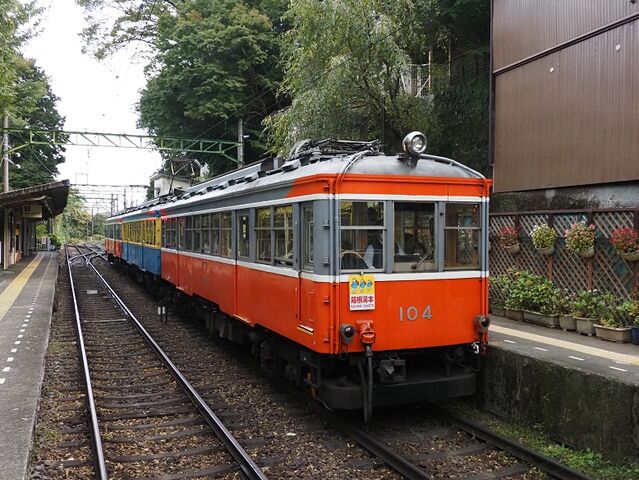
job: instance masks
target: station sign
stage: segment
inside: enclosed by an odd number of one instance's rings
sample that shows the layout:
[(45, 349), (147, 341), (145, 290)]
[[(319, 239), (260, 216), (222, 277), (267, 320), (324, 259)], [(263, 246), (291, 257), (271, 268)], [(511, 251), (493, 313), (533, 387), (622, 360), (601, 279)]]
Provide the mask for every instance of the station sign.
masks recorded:
[(374, 275), (370, 274), (365, 274), (363, 275), (349, 275), (349, 308), (351, 311), (360, 310), (375, 310), (375, 282)]
[(38, 204), (27, 204), (22, 206), (22, 214), (23, 218), (30, 218), (39, 219), (43, 218), (42, 205)]

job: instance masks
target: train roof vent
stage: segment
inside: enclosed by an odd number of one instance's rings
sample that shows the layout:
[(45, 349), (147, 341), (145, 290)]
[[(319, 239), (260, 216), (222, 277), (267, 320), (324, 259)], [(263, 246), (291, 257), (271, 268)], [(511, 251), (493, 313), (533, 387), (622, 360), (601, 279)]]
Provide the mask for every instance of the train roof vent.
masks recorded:
[(301, 166), (301, 162), (297, 159), (284, 163), (281, 168), (282, 170), (287, 172), (290, 171), (297, 169)]
[(228, 182), (224, 182), (218, 185), (216, 188), (222, 190), (228, 188), (230, 186), (230, 182), (226, 181)]
[(245, 177), (244, 176), (244, 181), (247, 182), (251, 182), (256, 180), (259, 178), (260, 178), (259, 172), (256, 172), (252, 174)]
[(214, 190), (215, 188), (215, 186), (207, 186), (206, 189), (207, 192), (210, 192)]

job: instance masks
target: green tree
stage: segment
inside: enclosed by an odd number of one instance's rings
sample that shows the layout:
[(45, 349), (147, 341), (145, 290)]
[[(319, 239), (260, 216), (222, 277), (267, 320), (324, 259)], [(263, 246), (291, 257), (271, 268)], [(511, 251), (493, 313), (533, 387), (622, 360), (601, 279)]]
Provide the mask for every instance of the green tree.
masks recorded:
[(91, 220), (91, 216), (86, 209), (86, 199), (82, 197), (77, 189), (71, 187), (69, 194), (66, 208), (63, 213), (56, 218), (54, 231), (56, 236), (63, 242), (72, 242), (78, 240), (87, 240), (87, 227)]
[(427, 129), (430, 105), (426, 100), (405, 94), (402, 76), (411, 60), (408, 55), (401, 10), (413, 3), (409, 1), (387, 2), (380, 0), (350, 0), (327, 2), (301, 0), (291, 3), (287, 14), (293, 28), (286, 37), (284, 50), (285, 80), (280, 93), (291, 98), (291, 106), (273, 116), (267, 121), (275, 149), (282, 151), (299, 139), (331, 136), (356, 139), (383, 138), (385, 144), (392, 150), (397, 150), (404, 134), (413, 129)]
[[(35, 129), (48, 130), (59, 130), (63, 128), (64, 118), (57, 112), (56, 101), (60, 99), (53, 94), (48, 80), (43, 71), (35, 65), (34, 61), (19, 57), (16, 63), (17, 67), (18, 80), (16, 90), (16, 96), (20, 99), (11, 118), (11, 126), (21, 128), (27, 127)], [(20, 150), (20, 157), (13, 155), (13, 162), (19, 165), (20, 169), (12, 168), (10, 180), (11, 188), (22, 188), (52, 181), (58, 172), (57, 165), (64, 162), (64, 147), (60, 145), (31, 145)], [(26, 143), (27, 139), (21, 134), (10, 135), (10, 144), (17, 145)]]

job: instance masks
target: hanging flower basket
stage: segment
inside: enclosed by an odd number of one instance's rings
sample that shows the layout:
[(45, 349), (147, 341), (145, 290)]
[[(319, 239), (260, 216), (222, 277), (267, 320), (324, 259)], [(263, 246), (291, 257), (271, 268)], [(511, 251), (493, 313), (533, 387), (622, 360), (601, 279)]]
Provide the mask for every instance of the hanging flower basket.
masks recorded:
[(583, 221), (574, 223), (565, 231), (566, 249), (571, 252), (576, 253), (585, 258), (591, 257), (594, 255), (595, 233), (595, 226), (592, 224), (588, 225)]
[(612, 231), (611, 242), (619, 256), (620, 256), (625, 260), (631, 262), (639, 261), (639, 232), (632, 228), (620, 228)]
[(515, 254), (520, 252), (519, 233), (517, 227), (511, 226), (513, 227), (507, 226), (501, 229), (498, 237), (499, 243), (507, 252), (511, 254)]
[(538, 251), (544, 255), (552, 255), (554, 252), (554, 245), (557, 235), (555, 230), (551, 227), (547, 225), (536, 225), (531, 232), (531, 236), (533, 244)]

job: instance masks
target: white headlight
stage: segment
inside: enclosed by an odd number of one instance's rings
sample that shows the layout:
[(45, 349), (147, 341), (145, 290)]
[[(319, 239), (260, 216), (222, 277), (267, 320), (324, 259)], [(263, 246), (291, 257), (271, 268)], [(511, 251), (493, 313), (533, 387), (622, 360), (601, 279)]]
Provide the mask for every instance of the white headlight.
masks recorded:
[(424, 134), (420, 132), (415, 131), (410, 133), (404, 138), (403, 143), (403, 147), (404, 151), (410, 155), (418, 155), (424, 153), (426, 150), (427, 144), (427, 140)]

